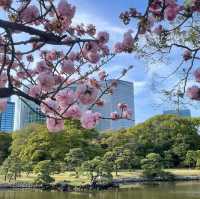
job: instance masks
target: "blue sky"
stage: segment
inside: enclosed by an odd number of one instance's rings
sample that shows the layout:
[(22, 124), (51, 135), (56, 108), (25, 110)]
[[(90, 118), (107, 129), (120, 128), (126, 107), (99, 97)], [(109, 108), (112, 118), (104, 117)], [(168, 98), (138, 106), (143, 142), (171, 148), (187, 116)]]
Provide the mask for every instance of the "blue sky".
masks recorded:
[[(111, 73), (113, 77), (118, 74), (121, 69), (130, 65), (134, 65), (134, 69), (123, 79), (134, 82), (135, 90), (135, 113), (136, 123), (141, 122), (152, 116), (157, 114), (161, 114), (163, 110), (173, 108), (173, 106), (169, 103), (165, 104), (161, 103), (162, 96), (158, 96), (152, 89), (152, 80), (155, 75), (159, 71), (163, 74), (167, 74), (173, 66), (169, 65), (159, 64), (150, 64), (141, 60), (137, 59), (133, 54), (129, 55), (120, 55), (116, 58), (110, 64), (106, 66), (106, 70)], [(123, 25), (119, 18), (120, 12), (126, 10), (131, 7), (135, 7), (141, 11), (143, 11), (148, 0), (125, 0), (100, 0), (70, 0), (69, 2), (73, 4), (77, 7), (75, 22), (91, 23), (95, 24), (98, 30), (106, 30), (110, 33), (111, 37), (111, 42), (113, 43), (121, 40), (124, 32), (131, 28), (135, 28), (134, 24), (127, 26)], [(192, 106), (187, 105), (188, 108), (190, 108), (193, 116), (200, 116), (199, 109), (192, 105)], [(178, 61), (176, 58), (176, 54), (180, 54), (180, 52), (175, 52), (170, 58), (172, 63), (176, 63)], [(170, 80), (167, 80), (166, 84), (170, 84)], [(160, 84), (159, 80), (158, 82), (153, 84)]]
[[(133, 64), (134, 68), (124, 79), (125, 80), (130, 81), (134, 83), (135, 91), (135, 115), (136, 123), (142, 122), (147, 119), (157, 114), (162, 114), (163, 110), (173, 108), (173, 106), (168, 103), (166, 104), (161, 103), (162, 96), (158, 95), (152, 90), (152, 86), (156, 85), (160, 85), (160, 79), (156, 83), (151, 80), (157, 75), (158, 71), (162, 74), (168, 74), (170, 70), (174, 67), (172, 64), (151, 64), (138, 59), (132, 54), (125, 54), (121, 55), (118, 55), (112, 62), (105, 66), (106, 70), (107, 71), (112, 74), (112, 77), (116, 77), (123, 68)], [(122, 40), (123, 34), (125, 32), (131, 28), (134, 30), (136, 25), (130, 24), (129, 26), (125, 26), (119, 19), (119, 15), (122, 11), (126, 10), (131, 7), (134, 7), (138, 9), (142, 12), (144, 10), (148, 0), (67, 0), (72, 4), (76, 6), (77, 10), (74, 22), (77, 23), (91, 24), (89, 23), (95, 24), (98, 30), (104, 30), (109, 32), (111, 38), (110, 40), (111, 44)], [(194, 105), (186, 107), (191, 108), (192, 116), (200, 116), (199, 105), (192, 103)], [(183, 52), (174, 52), (170, 58), (171, 63), (175, 64), (178, 60), (176, 58), (178, 53), (179, 54)], [(172, 80), (167, 80), (164, 84), (170, 85)], [(4, 18), (5, 17), (3, 13), (0, 13), (0, 16)], [(58, 3), (58, 0), (54, 1)], [(179, 77), (175, 77), (176, 80)]]

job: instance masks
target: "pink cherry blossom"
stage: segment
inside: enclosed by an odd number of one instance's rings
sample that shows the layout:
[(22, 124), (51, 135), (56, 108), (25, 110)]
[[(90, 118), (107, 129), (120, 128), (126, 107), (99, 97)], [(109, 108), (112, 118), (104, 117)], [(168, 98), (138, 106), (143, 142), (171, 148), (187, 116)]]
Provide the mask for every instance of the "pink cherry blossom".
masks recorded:
[(200, 82), (200, 68), (199, 68), (195, 70), (194, 75), (195, 78), (197, 82)]
[(35, 5), (31, 5), (27, 7), (25, 8), (26, 9), (22, 8), (22, 13), (21, 11), (20, 17), (24, 22), (28, 23), (32, 22), (31, 23), (38, 18), (40, 14), (39, 15), (39, 10)]
[(69, 53), (68, 57), (71, 61), (75, 61), (77, 58), (77, 53), (76, 53), (72, 51), (72, 52)]
[(125, 50), (128, 49), (132, 49), (134, 41), (134, 39), (131, 33), (133, 32), (131, 31), (129, 31), (124, 34), (124, 38), (122, 44), (122, 45)]
[(89, 52), (87, 55), (88, 60), (92, 63), (95, 64), (100, 60), (100, 56), (97, 54), (99, 53)]
[(26, 78), (27, 74), (24, 70), (19, 71), (17, 73), (17, 77), (21, 79), (22, 79)]
[(187, 89), (187, 96), (194, 100), (200, 100), (200, 88), (196, 86), (193, 86)]
[(0, 78), (0, 87), (5, 87), (6, 84), (8, 80), (7, 74), (5, 73), (1, 73)]
[(99, 32), (97, 36), (97, 41), (98, 39), (99, 44), (103, 45), (107, 43), (109, 40), (109, 34), (106, 32)]
[(121, 42), (117, 42), (114, 47), (114, 51), (115, 53), (119, 53), (123, 52), (123, 46)]
[(75, 105), (71, 105), (67, 110), (61, 110), (61, 114), (63, 114), (63, 117), (67, 118), (80, 119), (81, 115), (81, 111), (80, 107), (76, 104), (73, 104)]
[(122, 112), (122, 117), (126, 119), (131, 119), (132, 115), (132, 111), (129, 109), (126, 110)]
[(98, 49), (98, 46), (96, 42), (87, 42), (84, 46), (83, 50), (83, 54), (86, 55), (87, 55), (88, 51), (89, 52), (97, 53)]
[(105, 79), (107, 76), (106, 72), (104, 71), (100, 71), (98, 74), (99, 78), (101, 81), (105, 80)]
[(104, 106), (105, 102), (104, 100), (100, 99), (98, 99), (95, 104), (96, 104), (96, 106), (100, 107)]
[(38, 83), (41, 87), (42, 90), (46, 91), (50, 91), (53, 87), (55, 85), (55, 81), (53, 76), (52, 74), (47, 72), (44, 72), (39, 74), (37, 79)]
[(101, 45), (101, 48), (103, 56), (106, 56), (110, 54), (110, 51), (108, 46), (107, 45), (103, 45), (102, 47)]
[(186, 50), (183, 55), (183, 59), (186, 61), (192, 58), (192, 54), (191, 51), (187, 50)]
[(45, 72), (49, 72), (50, 70), (49, 66), (47, 65), (45, 61), (40, 61), (39, 63), (38, 61), (36, 68), (36, 72), (40, 73)]
[(55, 113), (59, 111), (59, 107), (58, 103), (54, 100), (50, 99), (52, 98), (48, 98), (43, 101), (42, 102), (40, 106), (41, 107), (41, 111), (45, 114), (49, 116), (51, 115), (55, 115)]
[(165, 12), (165, 17), (168, 19), (166, 20), (173, 21), (176, 17), (177, 15), (180, 10), (180, 8), (175, 2), (174, 4), (170, 4), (166, 7)]
[(110, 116), (112, 120), (116, 120), (120, 118), (120, 117), (117, 111), (113, 112), (112, 113), (111, 111)]
[(81, 121), (82, 127), (87, 128), (85, 129), (90, 129), (95, 128), (95, 126), (99, 123), (101, 115), (100, 113), (96, 112), (95, 113), (89, 110), (85, 112), (84, 112), (81, 117)]
[(7, 106), (7, 98), (1, 98), (0, 101), (0, 112), (4, 112)]
[(57, 85), (63, 82), (64, 80), (64, 78), (60, 75), (55, 75), (57, 74), (54, 75), (55, 85)]
[(94, 36), (96, 33), (96, 28), (93, 24), (89, 24), (86, 29), (86, 31), (90, 36)]
[(117, 107), (119, 108), (117, 109), (123, 110), (127, 110), (128, 106), (127, 104), (123, 103), (118, 103)]
[(70, 20), (74, 17), (75, 13), (75, 9), (76, 11), (75, 7), (70, 4), (65, 0), (60, 0), (60, 1), (57, 8), (60, 15), (64, 16), (70, 19)]
[(85, 83), (86, 84), (80, 84), (77, 89), (76, 92), (77, 97), (82, 104), (86, 105), (94, 103), (96, 99), (98, 94), (98, 90), (97, 88)]
[(47, 52), (46, 59), (49, 61), (53, 61), (57, 59), (57, 56), (56, 51), (52, 51), (48, 53)]
[(4, 10), (5, 9), (9, 8), (12, 2), (12, 0), (0, 0), (0, 8), (1, 6)]
[(26, 58), (28, 62), (33, 62), (34, 60), (33, 55), (27, 55)]
[(37, 97), (36, 98), (40, 96), (41, 92), (41, 88), (40, 85), (33, 85), (31, 88), (30, 86), (29, 93), (28, 92), (29, 96), (33, 97)]
[(65, 109), (66, 108), (70, 105), (73, 104), (74, 101), (76, 100), (74, 91), (70, 89), (67, 89), (59, 91), (57, 95), (55, 97), (57, 101), (61, 108)]
[(64, 120), (51, 118), (47, 118), (47, 127), (49, 131), (49, 132), (56, 133), (61, 131), (64, 130)]
[(62, 64), (61, 68), (63, 73), (72, 74), (76, 72), (76, 70), (74, 66), (74, 63), (70, 60), (64, 60), (64, 62)]

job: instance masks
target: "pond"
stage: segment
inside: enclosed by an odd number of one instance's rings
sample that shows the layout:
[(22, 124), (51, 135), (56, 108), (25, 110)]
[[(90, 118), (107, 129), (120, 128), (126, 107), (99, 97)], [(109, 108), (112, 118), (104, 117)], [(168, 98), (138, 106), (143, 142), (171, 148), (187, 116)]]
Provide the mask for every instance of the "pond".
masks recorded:
[(0, 199), (88, 199), (92, 198), (99, 199), (200, 199), (200, 182), (179, 182), (177, 183), (162, 183), (159, 185), (136, 185), (130, 188), (124, 188), (117, 190), (101, 191), (97, 192), (85, 193), (69, 193), (57, 192), (53, 192), (26, 190), (16, 190), (18, 191), (10, 190), (0, 190)]

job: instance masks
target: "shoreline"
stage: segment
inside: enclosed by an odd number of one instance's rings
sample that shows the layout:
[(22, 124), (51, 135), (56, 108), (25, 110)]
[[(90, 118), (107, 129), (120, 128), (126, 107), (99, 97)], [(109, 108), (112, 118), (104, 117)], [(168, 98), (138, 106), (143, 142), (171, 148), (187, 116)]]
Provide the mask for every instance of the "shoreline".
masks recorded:
[(200, 181), (200, 176), (174, 176), (173, 180), (169, 179), (165, 179), (159, 178), (150, 179), (139, 177), (133, 177), (117, 179), (114, 179), (111, 183), (107, 184), (92, 184), (94, 185), (89, 184), (81, 185), (77, 186), (68, 184), (67, 182), (63, 182), (51, 184), (36, 185), (29, 183), (22, 182), (14, 183), (1, 183), (0, 186), (0, 191), (3, 190), (14, 190), (21, 189), (19, 190), (28, 189), (42, 190), (51, 191), (72, 192), (78, 192), (87, 191), (100, 190), (117, 189), (115, 188), (120, 189), (120, 186), (127, 185), (143, 184), (147, 183), (149, 184), (157, 182), (170, 182), (191, 181)]

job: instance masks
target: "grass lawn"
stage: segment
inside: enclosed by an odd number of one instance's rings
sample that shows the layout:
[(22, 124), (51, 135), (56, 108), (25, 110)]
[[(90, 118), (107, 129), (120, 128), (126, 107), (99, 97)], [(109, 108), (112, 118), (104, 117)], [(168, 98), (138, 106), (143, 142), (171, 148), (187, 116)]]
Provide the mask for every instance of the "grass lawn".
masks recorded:
[[(80, 175), (79, 178), (77, 178), (75, 177), (75, 173), (71, 172), (67, 172), (58, 174), (51, 176), (55, 178), (55, 182), (66, 181), (71, 184), (76, 185), (80, 185), (85, 184), (89, 182), (89, 178), (85, 175)], [(175, 175), (184, 176), (195, 176), (199, 175), (200, 177), (200, 170), (194, 169), (167, 169), (164, 171), (167, 171)], [(127, 178), (136, 177), (140, 177), (142, 172), (141, 170), (136, 170), (138, 171), (122, 171), (118, 172), (118, 176), (115, 175), (115, 173), (112, 173), (114, 179)], [(22, 174), (22, 176), (18, 178), (16, 182), (25, 182), (29, 183), (33, 182), (37, 175), (31, 174), (27, 177), (26, 174)], [(4, 181), (4, 177), (2, 176), (0, 176), (0, 183), (5, 183)], [(11, 181), (12, 183), (15, 181)]]

